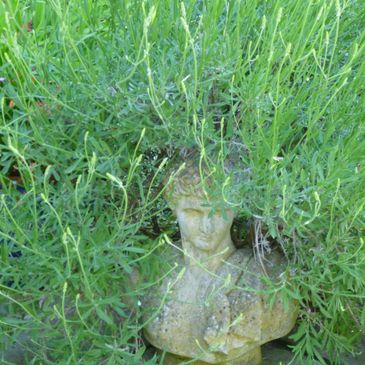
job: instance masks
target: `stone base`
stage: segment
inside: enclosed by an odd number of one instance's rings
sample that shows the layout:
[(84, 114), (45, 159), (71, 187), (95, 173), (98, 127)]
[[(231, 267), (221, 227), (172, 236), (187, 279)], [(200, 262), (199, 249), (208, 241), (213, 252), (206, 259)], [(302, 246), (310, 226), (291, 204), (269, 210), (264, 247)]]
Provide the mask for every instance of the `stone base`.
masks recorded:
[[(261, 349), (262, 348), (258, 347), (247, 354), (229, 362), (219, 363), (219, 365), (260, 365), (262, 362)], [(192, 364), (197, 365), (210, 365), (209, 363), (198, 360), (194, 360), (180, 357), (176, 355), (170, 353), (166, 353), (164, 357), (163, 365), (182, 365), (186, 363), (188, 365)], [(162, 358), (162, 353), (160, 353)]]

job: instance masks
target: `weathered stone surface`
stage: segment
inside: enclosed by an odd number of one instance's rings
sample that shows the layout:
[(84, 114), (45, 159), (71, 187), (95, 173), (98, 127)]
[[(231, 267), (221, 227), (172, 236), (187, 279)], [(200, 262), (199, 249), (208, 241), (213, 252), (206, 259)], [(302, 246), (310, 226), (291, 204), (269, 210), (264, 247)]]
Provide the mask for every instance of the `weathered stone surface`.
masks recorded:
[(347, 355), (343, 356), (343, 360), (342, 361), (344, 365), (364, 365), (365, 363), (365, 337), (363, 337), (359, 345), (357, 346), (356, 351), (356, 355), (352, 356), (351, 355)]
[[(296, 305), (292, 302), (284, 304), (279, 294), (271, 304), (264, 292), (265, 287), (262, 280), (264, 276), (276, 281), (280, 275), (284, 275), (285, 260), (276, 251), (265, 257), (265, 266), (255, 260), (250, 248), (237, 250), (232, 243), (230, 231), (234, 215), (230, 209), (212, 212), (198, 186), (199, 178), (190, 169), (176, 180), (173, 192), (172, 205), (177, 217), (181, 234), (181, 245), (172, 244), (164, 259), (176, 264), (176, 269), (168, 276), (144, 298), (144, 305), (147, 310), (145, 320), (147, 324), (144, 330), (146, 338), (156, 347), (169, 353), (168, 358), (173, 359), (174, 355), (189, 359), (200, 359), (201, 363), (253, 365), (261, 363), (261, 345), (267, 342), (285, 335), (291, 330), (294, 325), (297, 315)], [(149, 319), (152, 313), (157, 314)]]

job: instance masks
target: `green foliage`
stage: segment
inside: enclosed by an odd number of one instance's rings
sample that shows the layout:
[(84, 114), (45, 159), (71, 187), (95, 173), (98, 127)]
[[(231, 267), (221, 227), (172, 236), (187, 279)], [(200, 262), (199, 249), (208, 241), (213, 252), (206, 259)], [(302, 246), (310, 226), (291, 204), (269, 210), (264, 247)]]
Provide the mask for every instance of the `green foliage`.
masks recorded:
[[(2, 188), (0, 216), (0, 312), (0, 349), (4, 350), (25, 333), (29, 336), (35, 363), (139, 364), (145, 349), (141, 336), (139, 299), (148, 283), (130, 287), (130, 278), (137, 266), (153, 282), (160, 266), (151, 253), (163, 248), (162, 234), (175, 234), (174, 222), (162, 198), (165, 175), (184, 152), (194, 148), (218, 179), (223, 199), (235, 208), (240, 218), (259, 220), (270, 239), (280, 244), (289, 259), (290, 281), (282, 283), (282, 290), (300, 302), (300, 314), (293, 352), (308, 362), (328, 356), (332, 365), (337, 363), (341, 352), (352, 351), (365, 326), (365, 236), (365, 168), (364, 81), (365, 69), (364, 32), (365, 6), (361, 0), (200, 1), (154, 0), (103, 1), (79, 0), (21, 1), (7, 0), (0, 3), (0, 95), (1, 109), (0, 142), (0, 176)], [(244, 173), (239, 180), (224, 173), (224, 162), (233, 159)], [(23, 195), (15, 189), (14, 180), (27, 191)]]

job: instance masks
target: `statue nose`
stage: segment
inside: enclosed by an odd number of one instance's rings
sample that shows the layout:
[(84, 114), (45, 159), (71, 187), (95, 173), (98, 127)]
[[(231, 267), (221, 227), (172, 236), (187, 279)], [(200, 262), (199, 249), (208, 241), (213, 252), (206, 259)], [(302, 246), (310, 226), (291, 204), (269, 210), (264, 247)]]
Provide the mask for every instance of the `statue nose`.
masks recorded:
[(206, 215), (203, 217), (202, 226), (201, 228), (203, 233), (207, 234), (211, 233), (212, 229), (212, 220)]

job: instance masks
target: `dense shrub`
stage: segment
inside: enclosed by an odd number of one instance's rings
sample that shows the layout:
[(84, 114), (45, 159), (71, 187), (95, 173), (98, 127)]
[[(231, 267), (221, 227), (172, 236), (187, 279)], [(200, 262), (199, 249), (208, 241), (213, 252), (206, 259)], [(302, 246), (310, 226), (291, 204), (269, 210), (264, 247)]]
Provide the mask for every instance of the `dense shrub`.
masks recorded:
[[(365, 326), (365, 256), (364, 237), (365, 217), (364, 32), (365, 6), (361, 0), (200, 1), (188, 0), (69, 1), (7, 0), (0, 3), (0, 96), (1, 100), (0, 165), (2, 191), (0, 217), (0, 348), (6, 353), (14, 342), (28, 348), (35, 363), (62, 364), (140, 364), (145, 347), (141, 338), (140, 297), (158, 275), (158, 251), (165, 245), (164, 234), (177, 238), (175, 221), (161, 196), (168, 172), (191, 150), (197, 151), (225, 188), (222, 195), (236, 208), (238, 225), (260, 224), (266, 240), (281, 247), (287, 256), (291, 280), (278, 287), (301, 304), (298, 326), (294, 335), (294, 353), (309, 360), (328, 358), (335, 365), (341, 352), (352, 351)], [(152, 280), (136, 287), (130, 286), (130, 278), (137, 268)], [(224, 174), (224, 163), (232, 160), (243, 177), (239, 181)]]

